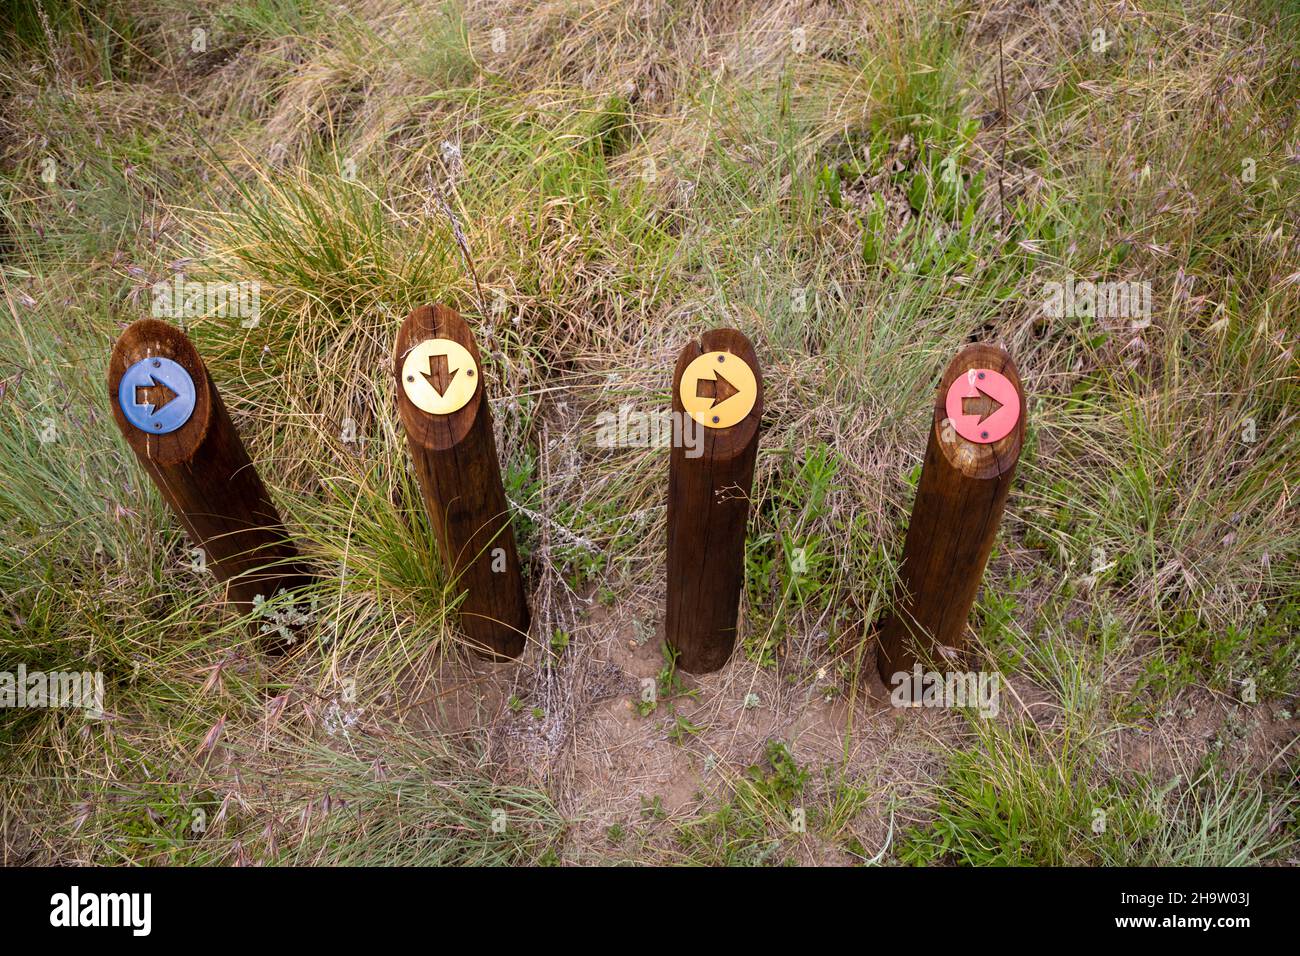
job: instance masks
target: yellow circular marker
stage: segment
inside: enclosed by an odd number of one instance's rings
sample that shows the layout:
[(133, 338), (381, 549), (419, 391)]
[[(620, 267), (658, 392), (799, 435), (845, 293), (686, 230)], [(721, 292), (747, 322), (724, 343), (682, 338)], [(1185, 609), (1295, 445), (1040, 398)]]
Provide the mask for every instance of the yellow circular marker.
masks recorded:
[(741, 422), (752, 410), (757, 398), (757, 382), (753, 371), (747, 363), (732, 353), (716, 351), (703, 354), (689, 363), (682, 376), (679, 389), (682, 406), (698, 424), (712, 428), (726, 428)]
[(436, 338), (422, 341), (407, 354), (402, 366), (401, 383), (407, 397), (416, 407), (430, 414), (444, 415), (453, 413), (464, 407), (474, 395), (479, 381), (478, 367), (469, 351), (460, 343), (450, 339)]

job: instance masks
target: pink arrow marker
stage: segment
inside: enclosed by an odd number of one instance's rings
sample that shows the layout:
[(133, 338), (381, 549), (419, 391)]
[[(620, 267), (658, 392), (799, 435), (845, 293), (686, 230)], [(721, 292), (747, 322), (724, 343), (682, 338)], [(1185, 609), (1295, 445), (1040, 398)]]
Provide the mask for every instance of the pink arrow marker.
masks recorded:
[[(953, 381), (946, 395), (945, 407), (947, 416), (958, 434), (969, 441), (981, 444), (990, 444), (1005, 438), (1017, 424), (1021, 412), (1019, 395), (1011, 381), (999, 373), (988, 369), (971, 369)], [(999, 406), (989, 415), (982, 417), (978, 414), (965, 414), (963, 401), (980, 397), (981, 393)]]

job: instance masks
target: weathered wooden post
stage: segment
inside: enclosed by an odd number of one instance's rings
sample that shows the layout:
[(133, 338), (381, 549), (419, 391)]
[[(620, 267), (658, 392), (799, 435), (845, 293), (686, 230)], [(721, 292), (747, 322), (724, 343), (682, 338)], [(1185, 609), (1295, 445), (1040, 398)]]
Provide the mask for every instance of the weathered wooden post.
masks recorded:
[[(286, 535), (280, 517), (243, 444), (196, 349), (180, 329), (155, 319), (141, 319), (127, 328), (113, 346), (108, 373), (108, 390), (113, 416), (127, 442), (220, 581), (226, 585), (226, 596), (243, 614), (251, 611), (258, 596), (269, 600), (282, 590), (291, 590), (311, 581)], [(280, 654), (289, 644), (275, 627), (263, 644), (267, 651)]]
[(462, 626), (473, 649), (495, 661), (519, 656), (523, 649), (530, 621), (514, 534), (511, 528), (495, 445), (490, 410), (483, 386), (479, 353), (470, 328), (457, 312), (440, 304), (416, 309), (404, 321), (397, 336), (394, 361), (399, 413), (408, 437), (412, 459), (443, 558), (465, 596), (460, 608)]
[(965, 645), (966, 624), (998, 529), (1023, 441), (1026, 414), (1022, 388), (1012, 358), (1000, 348), (976, 343), (963, 349), (948, 366), (937, 392), (924, 462), (905, 543), (901, 571), (901, 590), (879, 634), (878, 670), (887, 687), (896, 673), (911, 671), (916, 663), (936, 661), (943, 647), (959, 650)]
[(700, 342), (690, 342), (679, 356), (673, 379), (674, 434), (670, 456), (668, 509), (666, 641), (678, 653), (677, 665), (688, 672), (703, 673), (719, 670), (729, 658), (735, 641), (743, 572), (745, 537), (762, 410), (761, 374), (752, 344), (735, 329), (718, 329), (705, 333)]

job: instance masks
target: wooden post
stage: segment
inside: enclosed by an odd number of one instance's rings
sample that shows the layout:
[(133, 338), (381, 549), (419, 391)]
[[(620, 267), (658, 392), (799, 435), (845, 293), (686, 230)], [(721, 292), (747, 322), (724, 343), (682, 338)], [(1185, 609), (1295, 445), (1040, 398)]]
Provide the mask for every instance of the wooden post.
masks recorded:
[(923, 468), (906, 537), (901, 570), (901, 590), (879, 634), (878, 670), (887, 687), (896, 673), (911, 671), (916, 663), (937, 663), (945, 649), (960, 650), (965, 646), (968, 618), (997, 532), (1022, 445), (1026, 418), (1023, 392), (1013, 360), (1000, 348), (976, 343), (965, 348), (952, 361), (943, 376), (936, 397)]
[(678, 653), (677, 665), (688, 672), (703, 673), (719, 670), (729, 658), (735, 642), (743, 571), (745, 537), (762, 410), (762, 382), (754, 349), (746, 337), (734, 329), (716, 329), (687, 345), (678, 358), (673, 380), (674, 439), (671, 447), (667, 518), (668, 523), (666, 641)]
[[(108, 373), (108, 390), (113, 416), (127, 442), (220, 581), (226, 585), (226, 596), (243, 614), (251, 611), (258, 595), (269, 600), (282, 589), (291, 590), (311, 581), (286, 535), (280, 517), (252, 463), (197, 350), (180, 329), (155, 319), (141, 319), (127, 328), (113, 346)], [(283, 653), (289, 644), (274, 631), (275, 636), (263, 642), (268, 653)]]
[(456, 311), (441, 305), (418, 307), (404, 321), (397, 336), (394, 361), (399, 414), (406, 431), (416, 472), (443, 558), (465, 596), (460, 608), (462, 626), (473, 649), (495, 661), (516, 657), (523, 651), (530, 620), (514, 533), (511, 527), (495, 445), (489, 404), (485, 397), (479, 352), (469, 327)]

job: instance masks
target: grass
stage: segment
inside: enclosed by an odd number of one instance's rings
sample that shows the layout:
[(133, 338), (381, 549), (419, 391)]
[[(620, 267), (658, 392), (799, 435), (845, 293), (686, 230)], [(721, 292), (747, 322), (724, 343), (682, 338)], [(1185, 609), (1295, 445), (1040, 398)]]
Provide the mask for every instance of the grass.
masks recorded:
[(949, 862), (972, 866), (1215, 866), (1260, 865), (1293, 852), (1296, 838), (1294, 826), (1278, 823), (1294, 818), (1294, 797), (1284, 791), (1267, 792), (1260, 782), (1215, 766), (1159, 784), (1147, 778), (1101, 780), (1096, 776), (1095, 740), (1079, 737), (1077, 728), (1045, 735), (1029, 722), (1013, 728), (981, 727), (976, 747), (956, 755), (937, 793), (932, 819), (907, 830), (898, 853), (901, 861), (918, 866)]
[[(92, 669), (105, 673), (108, 719), (57, 710), (0, 710), (0, 858), (7, 863), (521, 863), (568, 862), (1082, 864), (1294, 863), (1300, 523), (1296, 519), (1297, 109), (1300, 18), (1285, 2), (1124, 6), (918, 3), (641, 4), (282, 0), (27, 0), (0, 11), (0, 669)], [(102, 379), (110, 343), (173, 279), (260, 284), (257, 322), (206, 314), (176, 317), (195, 341), (293, 536), (317, 575), (311, 638), (273, 670), (253, 650), (259, 620), (237, 619), (109, 421)], [(889, 604), (923, 447), (926, 408), (948, 355), (971, 339), (1010, 349), (1031, 397), (1025, 451), (973, 622), (977, 663), (1005, 676), (1002, 714), (993, 721), (884, 708), (859, 637)], [(665, 408), (671, 362), (689, 337), (726, 324), (754, 340), (766, 385), (737, 655), (720, 678), (687, 679), (659, 649), (666, 457), (662, 448), (599, 448), (594, 421), (605, 411)], [(410, 475), (387, 368), (396, 324), (411, 308), (434, 300), (462, 310), (477, 333), (535, 622), (534, 646), (516, 668), (460, 675), (456, 600)], [(1051, 315), (1043, 307), (1048, 282), (1149, 282), (1150, 316)], [(627, 727), (602, 725), (610, 700), (630, 711)], [(645, 768), (615, 769), (624, 752), (644, 753)]]

